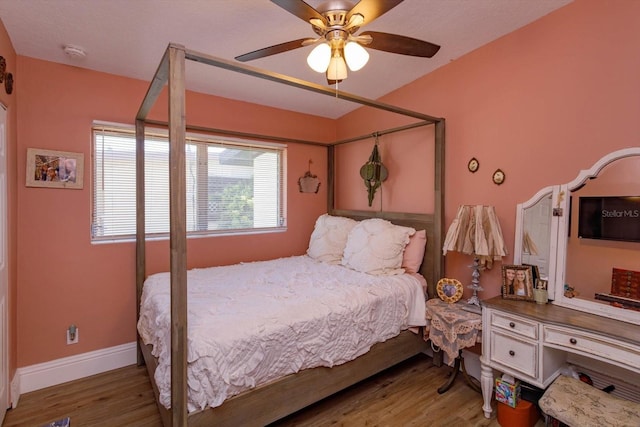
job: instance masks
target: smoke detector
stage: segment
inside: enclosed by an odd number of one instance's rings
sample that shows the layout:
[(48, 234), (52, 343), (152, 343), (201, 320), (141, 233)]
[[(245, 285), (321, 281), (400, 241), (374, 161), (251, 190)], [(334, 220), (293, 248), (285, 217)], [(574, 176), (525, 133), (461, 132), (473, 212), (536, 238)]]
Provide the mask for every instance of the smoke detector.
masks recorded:
[(74, 59), (82, 59), (82, 58), (86, 57), (86, 53), (83, 48), (74, 45), (68, 44), (63, 46), (63, 49), (66, 54), (70, 57)]

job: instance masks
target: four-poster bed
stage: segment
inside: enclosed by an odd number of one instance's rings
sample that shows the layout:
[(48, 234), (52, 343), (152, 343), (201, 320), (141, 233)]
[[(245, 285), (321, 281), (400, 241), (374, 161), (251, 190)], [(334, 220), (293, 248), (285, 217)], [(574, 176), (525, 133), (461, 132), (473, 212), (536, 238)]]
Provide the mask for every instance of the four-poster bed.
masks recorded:
[[(322, 86), (217, 58), (171, 44), (165, 53), (136, 117), (137, 165), (137, 218), (136, 277), (139, 318), (141, 296), (145, 278), (144, 133), (148, 113), (166, 84), (169, 96), (170, 184), (170, 253), (171, 337), (171, 410), (158, 405), (165, 425), (263, 425), (276, 420), (402, 361), (425, 350), (425, 343), (421, 336), (408, 331), (373, 346), (370, 351), (354, 360), (331, 368), (321, 367), (303, 370), (230, 398), (218, 407), (190, 413), (187, 409), (187, 293), (184, 144), (187, 125), (185, 115), (185, 60), (190, 60), (358, 103), (364, 105), (417, 119), (418, 123), (384, 131), (378, 131), (378, 135), (429, 125), (435, 126), (434, 136), (435, 163), (434, 214), (417, 214), (335, 210), (334, 203), (335, 146), (363, 139), (369, 136), (340, 141), (328, 145), (328, 214), (349, 217), (354, 219), (379, 218), (387, 219), (396, 224), (427, 231), (427, 246), (420, 272), (427, 280), (430, 295), (435, 295), (434, 288), (443, 271), (443, 260), (440, 250), (443, 238), (444, 162), (444, 120), (330, 89)], [(139, 363), (144, 358), (153, 381), (157, 361), (147, 346), (139, 340)], [(154, 390), (158, 397), (158, 390), (154, 382)]]

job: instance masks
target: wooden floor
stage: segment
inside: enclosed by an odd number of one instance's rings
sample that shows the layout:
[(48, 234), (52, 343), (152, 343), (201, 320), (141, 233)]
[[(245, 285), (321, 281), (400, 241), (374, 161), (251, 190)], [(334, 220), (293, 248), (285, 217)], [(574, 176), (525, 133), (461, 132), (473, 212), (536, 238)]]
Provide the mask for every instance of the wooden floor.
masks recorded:
[[(420, 355), (276, 423), (270, 427), (303, 426), (457, 426), (499, 426), (495, 418), (485, 419), (481, 410), (482, 396), (468, 387), (461, 374), (453, 387), (446, 393), (439, 395), (436, 389), (445, 382), (450, 368), (445, 366), (438, 368), (433, 366), (429, 357)], [(145, 367), (130, 366), (94, 376), (22, 395), (16, 408), (8, 410), (3, 427), (15, 426), (38, 427), (64, 417), (71, 417), (71, 427), (128, 426), (161, 427), (161, 422)]]

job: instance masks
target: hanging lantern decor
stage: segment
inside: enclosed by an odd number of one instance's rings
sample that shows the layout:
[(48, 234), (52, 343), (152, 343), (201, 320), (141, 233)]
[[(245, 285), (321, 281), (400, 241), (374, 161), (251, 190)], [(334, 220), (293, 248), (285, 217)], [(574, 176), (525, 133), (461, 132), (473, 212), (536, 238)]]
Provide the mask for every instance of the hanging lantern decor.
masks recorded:
[(378, 135), (376, 134), (376, 139), (374, 147), (367, 163), (362, 166), (360, 170), (360, 175), (363, 179), (368, 193), (368, 204), (371, 208), (376, 190), (381, 186), (382, 182), (386, 180), (388, 176), (388, 172), (386, 168), (383, 164), (378, 149)]

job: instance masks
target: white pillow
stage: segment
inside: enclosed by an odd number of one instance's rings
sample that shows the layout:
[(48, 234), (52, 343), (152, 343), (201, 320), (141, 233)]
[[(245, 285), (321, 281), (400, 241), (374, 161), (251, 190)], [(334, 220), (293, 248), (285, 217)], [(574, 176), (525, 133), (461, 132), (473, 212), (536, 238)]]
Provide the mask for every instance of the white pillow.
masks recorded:
[(395, 225), (388, 221), (376, 218), (361, 221), (353, 228), (349, 234), (341, 264), (354, 270), (376, 275), (391, 275), (405, 273), (401, 267), (404, 250), (409, 241), (411, 235), (415, 234), (416, 230), (412, 228)]
[(316, 221), (315, 226), (310, 238), (309, 246), (307, 253), (310, 257), (320, 261), (332, 264), (340, 264), (342, 258), (348, 235), (357, 222), (351, 218), (332, 216), (323, 213)]

